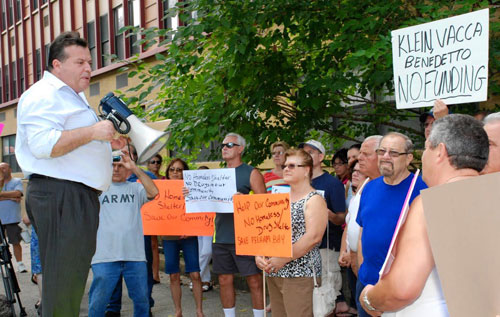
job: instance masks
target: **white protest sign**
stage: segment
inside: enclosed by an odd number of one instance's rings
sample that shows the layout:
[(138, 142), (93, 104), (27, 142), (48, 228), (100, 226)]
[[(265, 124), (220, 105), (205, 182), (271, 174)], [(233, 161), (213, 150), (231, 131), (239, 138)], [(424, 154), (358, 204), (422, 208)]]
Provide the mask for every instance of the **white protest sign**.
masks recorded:
[(273, 187), (272, 185), (271, 193), (289, 193), (290, 191), (290, 186), (286, 186), (274, 185)]
[(487, 100), (488, 64), (489, 14), (489, 9), (485, 9), (474, 12), (398, 30), (392, 31), (392, 44), (394, 79), (396, 105), (398, 109), (432, 106), (435, 99), (441, 99), (448, 104), (454, 104), (483, 101)]
[(228, 168), (226, 169), (194, 170), (183, 170), (184, 185), (189, 189), (189, 195), (185, 198), (186, 204), (186, 213), (210, 212), (225, 213), (234, 213), (233, 202), (233, 195), (237, 192), (235, 168)]

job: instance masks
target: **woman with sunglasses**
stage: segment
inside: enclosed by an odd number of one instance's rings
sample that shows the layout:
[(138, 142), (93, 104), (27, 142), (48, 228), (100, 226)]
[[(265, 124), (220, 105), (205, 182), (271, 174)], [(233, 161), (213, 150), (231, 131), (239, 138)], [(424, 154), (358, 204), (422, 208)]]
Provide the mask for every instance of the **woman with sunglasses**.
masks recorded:
[(318, 247), (326, 228), (328, 214), (325, 200), (311, 185), (313, 165), (312, 157), (302, 149), (291, 149), (286, 152), (283, 168), (283, 180), (290, 185), (291, 215), (293, 257), (289, 258), (277, 257), (268, 258), (260, 256), (255, 257), (257, 266), (268, 274), (267, 280), (273, 315), (282, 316), (313, 316), (312, 300), (314, 285), (313, 276), (321, 277), (321, 257)]
[(149, 160), (147, 165), (147, 169), (157, 177), (157, 179), (165, 179), (165, 176), (163, 176), (159, 173), (162, 163), (162, 156), (159, 154), (157, 154)]
[[(182, 308), (181, 301), (182, 293), (180, 283), (180, 271), (179, 262), (180, 251), (182, 248), (185, 264), (185, 272), (189, 273), (193, 287), (192, 289), (197, 311), (197, 317), (204, 316), (202, 309), (202, 287), (200, 273), (198, 246), (198, 239), (196, 236), (192, 237), (182, 236), (163, 236), (163, 247), (165, 258), (165, 271), (170, 277), (170, 289), (176, 312), (176, 316), (182, 316)], [(183, 180), (183, 170), (189, 170), (187, 163), (177, 157), (168, 164), (166, 171), (166, 179), (177, 180)]]

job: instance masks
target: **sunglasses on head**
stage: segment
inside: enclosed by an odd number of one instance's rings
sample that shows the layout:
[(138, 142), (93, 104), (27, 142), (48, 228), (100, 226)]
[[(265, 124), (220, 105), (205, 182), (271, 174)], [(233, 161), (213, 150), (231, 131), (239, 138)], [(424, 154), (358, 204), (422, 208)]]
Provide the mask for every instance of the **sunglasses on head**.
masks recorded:
[(222, 143), (222, 148), (226, 147), (230, 149), (236, 146), (240, 146), (241, 145), (231, 142), (227, 143)]
[(304, 167), (308, 165), (297, 164), (291, 163), (287, 164), (283, 164), (282, 166), (282, 169), (289, 168), (287, 169), (292, 170), (296, 168), (294, 167)]
[(157, 160), (153, 160), (148, 163), (150, 164), (161, 164), (161, 161)]
[(182, 168), (170, 167), (169, 170), (171, 172), (182, 172), (183, 170)]

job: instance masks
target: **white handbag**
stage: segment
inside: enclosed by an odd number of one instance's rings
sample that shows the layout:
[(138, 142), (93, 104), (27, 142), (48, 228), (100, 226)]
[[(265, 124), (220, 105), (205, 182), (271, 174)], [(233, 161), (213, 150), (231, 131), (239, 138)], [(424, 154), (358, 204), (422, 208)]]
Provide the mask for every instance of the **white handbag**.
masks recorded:
[[(336, 304), (336, 300), (337, 296), (336, 292), (334, 288), (334, 278), (333, 274), (329, 269), (329, 256), (327, 256), (327, 273), (325, 277), (322, 277), (321, 283), (323, 285), (319, 286), (316, 279), (316, 272), (314, 266), (312, 263), (314, 284), (313, 297), (313, 313), (314, 317), (322, 317), (330, 315), (334, 311)], [(329, 231), (328, 229), (329, 225), (327, 225), (327, 250), (329, 250), (328, 245)]]

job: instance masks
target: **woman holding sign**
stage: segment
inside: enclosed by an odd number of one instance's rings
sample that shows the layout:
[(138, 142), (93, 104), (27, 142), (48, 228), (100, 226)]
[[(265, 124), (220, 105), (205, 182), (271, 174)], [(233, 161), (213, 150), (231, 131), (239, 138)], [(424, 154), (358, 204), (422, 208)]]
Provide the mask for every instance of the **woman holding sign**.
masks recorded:
[(326, 228), (327, 220), (327, 207), (325, 201), (321, 196), (311, 185), (313, 162), (311, 156), (303, 150), (290, 149), (286, 153), (283, 168), (283, 178), (290, 186), (292, 236), (293, 250), (293, 258), (274, 257), (268, 258), (257, 256), (256, 261), (257, 266), (268, 274), (268, 285), (273, 314), (279, 316), (313, 316), (312, 298), (314, 283), (313, 276), (321, 277), (321, 258), (318, 247)]
[[(202, 309), (202, 287), (200, 273), (200, 269), (198, 257), (198, 237), (174, 236), (163, 236), (163, 246), (165, 258), (165, 271), (170, 277), (170, 289), (176, 312), (176, 316), (182, 316), (182, 310), (181, 299), (182, 293), (180, 285), (180, 273), (179, 260), (180, 251), (182, 248), (185, 264), (185, 272), (189, 274), (192, 281), (193, 288), (192, 289), (197, 309), (197, 317), (204, 316)], [(166, 172), (166, 179), (183, 180), (183, 171), (189, 169), (187, 163), (177, 157), (168, 164)]]

